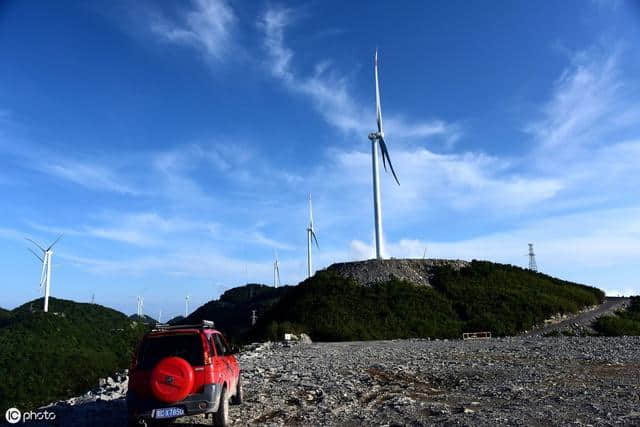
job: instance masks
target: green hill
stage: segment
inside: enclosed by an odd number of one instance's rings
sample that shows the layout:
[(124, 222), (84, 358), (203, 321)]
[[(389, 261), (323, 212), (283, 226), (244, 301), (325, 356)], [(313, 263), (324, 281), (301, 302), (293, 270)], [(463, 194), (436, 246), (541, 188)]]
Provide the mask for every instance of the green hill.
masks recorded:
[(15, 406), (21, 409), (29, 409), (51, 401), (83, 393), (89, 388), (97, 384), (98, 378), (106, 376), (129, 365), (132, 349), (144, 331), (145, 326), (131, 320), (125, 315), (115, 310), (94, 304), (79, 303), (53, 298), (49, 298), (49, 313), (41, 312), (42, 297), (12, 310), (11, 315), (0, 328), (0, 408)]
[(151, 326), (155, 326), (158, 323), (157, 320), (147, 315), (140, 316), (136, 314), (134, 314), (129, 316), (129, 318), (133, 321), (134, 321), (140, 322)]
[(593, 326), (596, 331), (603, 335), (610, 336), (635, 336), (640, 335), (640, 296), (632, 296), (630, 299), (630, 306), (625, 310), (618, 311), (615, 315), (609, 316), (604, 316), (600, 317), (594, 322)]
[(457, 269), (447, 266), (436, 267), (430, 280), (433, 288), (393, 279), (387, 282), (363, 286), (328, 269), (318, 273), (287, 292), (259, 322), (250, 338), (281, 339), (284, 332), (305, 332), (315, 340), (359, 340), (419, 337), (458, 337), (464, 331), (489, 331), (498, 336), (518, 334), (556, 313), (575, 312), (584, 307), (601, 303), (605, 293), (595, 288), (568, 282), (517, 267), (473, 260), (467, 267)]
[(204, 319), (213, 321), (218, 329), (222, 331), (234, 342), (240, 341), (248, 332), (251, 326), (251, 319), (252, 311), (256, 310), (257, 316), (261, 316), (270, 310), (291, 287), (286, 286), (277, 288), (258, 284), (249, 284), (228, 290), (221, 295), (218, 300), (211, 301), (198, 308), (186, 318), (176, 323), (187, 324), (196, 323)]
[(184, 316), (180, 315), (178, 315), (166, 322), (171, 325), (180, 323), (184, 318)]

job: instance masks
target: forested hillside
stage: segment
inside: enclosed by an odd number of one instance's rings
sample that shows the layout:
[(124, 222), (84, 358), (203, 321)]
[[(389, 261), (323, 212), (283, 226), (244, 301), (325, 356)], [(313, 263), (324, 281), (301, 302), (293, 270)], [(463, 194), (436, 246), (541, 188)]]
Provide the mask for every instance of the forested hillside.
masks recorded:
[(53, 298), (49, 298), (49, 313), (41, 312), (42, 302), (41, 298), (12, 310), (0, 330), (0, 407), (5, 408), (12, 406), (27, 409), (61, 398), (81, 393), (95, 385), (100, 377), (108, 376), (121, 369), (128, 367), (134, 345), (144, 332), (145, 326), (137, 322), (133, 322), (125, 315), (115, 310), (98, 305), (81, 303)]
[(365, 286), (327, 270), (319, 272), (288, 292), (259, 323), (252, 336), (256, 338), (280, 338), (285, 331), (306, 332), (315, 340), (357, 340), (420, 337), (459, 337), (463, 331), (489, 331), (498, 336), (517, 334), (556, 313), (573, 313), (586, 306), (595, 305), (603, 301), (604, 293), (596, 288), (568, 282), (545, 275), (516, 267), (474, 260), (465, 268), (437, 267), (430, 279), (433, 288), (397, 280)]

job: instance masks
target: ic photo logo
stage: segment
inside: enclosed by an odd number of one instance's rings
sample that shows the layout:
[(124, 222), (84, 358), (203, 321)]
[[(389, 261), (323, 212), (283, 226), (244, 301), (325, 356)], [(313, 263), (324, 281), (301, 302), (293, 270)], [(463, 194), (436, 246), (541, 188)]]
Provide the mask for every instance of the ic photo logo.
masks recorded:
[(22, 413), (19, 409), (15, 408), (10, 408), (5, 412), (5, 417), (6, 421), (10, 424), (16, 424), (20, 422), (37, 421), (52, 421), (56, 419), (56, 414), (51, 411), (42, 410), (36, 411), (30, 411)]
[(5, 414), (6, 421), (11, 424), (15, 424), (21, 421), (22, 415), (21, 417), (21, 412), (19, 409), (15, 408), (8, 408)]

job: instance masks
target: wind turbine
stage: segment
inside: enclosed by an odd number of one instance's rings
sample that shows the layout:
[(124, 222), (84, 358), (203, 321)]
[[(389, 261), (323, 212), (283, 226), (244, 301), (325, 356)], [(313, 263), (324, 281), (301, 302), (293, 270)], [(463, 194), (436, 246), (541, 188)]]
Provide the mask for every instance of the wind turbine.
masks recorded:
[(30, 247), (29, 249), (42, 263), (42, 269), (40, 283), (40, 289), (44, 289), (44, 312), (48, 312), (48, 302), (50, 294), (51, 271), (51, 267), (53, 251), (52, 248), (62, 237), (61, 233), (56, 240), (46, 249), (30, 238), (24, 238), (35, 245), (43, 252), (43, 256), (41, 257), (34, 251)]
[(399, 181), (396, 175), (391, 162), (384, 138), (380, 98), (379, 82), (378, 77), (378, 52), (376, 48), (374, 60), (374, 71), (376, 90), (376, 109), (377, 125), (378, 131), (370, 133), (368, 136), (372, 144), (372, 161), (373, 183), (374, 209), (375, 232), (376, 246), (376, 259), (383, 259), (383, 242), (382, 219), (380, 196), (379, 174), (378, 153), (378, 145), (380, 145), (381, 155), (385, 171), (387, 171), (387, 162), (397, 184), (400, 185)]
[(137, 315), (138, 317), (142, 317), (143, 315), (143, 310), (144, 300), (143, 296), (137, 296)]
[(191, 297), (187, 294), (185, 298), (185, 319), (188, 315), (189, 307), (189, 302)]
[(275, 255), (274, 270), (274, 287), (276, 288), (281, 285), (280, 279), (279, 262), (277, 253), (277, 251)]
[(312, 273), (312, 238), (319, 250), (319, 247), (316, 236), (314, 231), (313, 220), (312, 202), (311, 198), (311, 194), (309, 194), (309, 210), (310, 220), (309, 225), (307, 229), (308, 251), (308, 277), (311, 277)]

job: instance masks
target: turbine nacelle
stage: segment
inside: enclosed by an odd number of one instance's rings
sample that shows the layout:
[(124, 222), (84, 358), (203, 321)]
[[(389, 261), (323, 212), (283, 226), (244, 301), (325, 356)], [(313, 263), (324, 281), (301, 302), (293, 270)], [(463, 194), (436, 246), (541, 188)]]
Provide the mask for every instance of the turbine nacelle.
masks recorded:
[(384, 139), (384, 132), (371, 132), (373, 133), (369, 133), (368, 137), (372, 142), (377, 140)]

